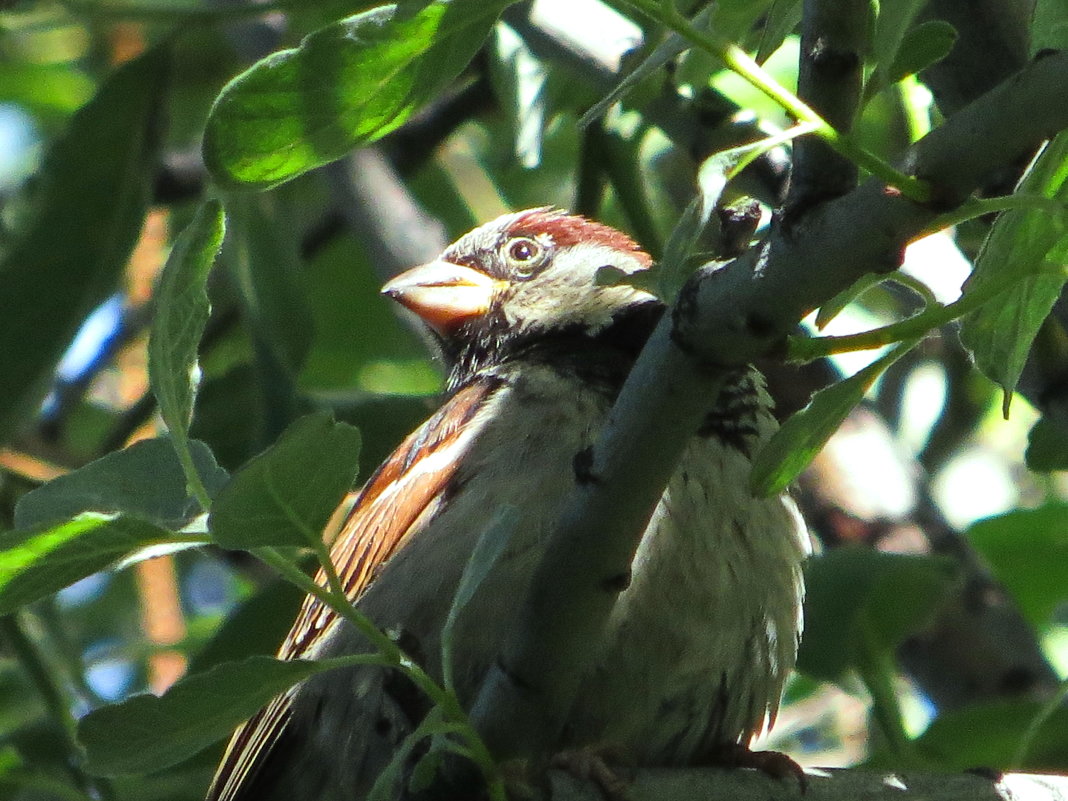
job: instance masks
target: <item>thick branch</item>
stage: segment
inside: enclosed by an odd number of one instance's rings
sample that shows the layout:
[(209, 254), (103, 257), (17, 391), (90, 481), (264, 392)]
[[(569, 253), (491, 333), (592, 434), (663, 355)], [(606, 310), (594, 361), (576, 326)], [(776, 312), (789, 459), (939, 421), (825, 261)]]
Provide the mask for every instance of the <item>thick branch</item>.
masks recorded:
[[(681, 293), (679, 301), (655, 332), (621, 391), (591, 458), (593, 480), (583, 483), (569, 500), (536, 575), (520, 621), (482, 686), (471, 716), (499, 757), (530, 754), (552, 742), (569, 710), (580, 680), (598, 650), (605, 620), (618, 592), (617, 576), (627, 573), (637, 542), (686, 444), (731, 369), (772, 351), (806, 313), (872, 270), (896, 268), (903, 244), (931, 221), (940, 209), (919, 206), (871, 181), (844, 197), (820, 207), (789, 233), (776, 229), (768, 246), (749, 252), (721, 270), (704, 272)], [(1040, 60), (969, 107), (917, 144), (909, 154), (905, 165), (934, 184), (947, 204), (961, 202), (989, 173), (1068, 124), (1068, 53), (1059, 53)]]
[[(863, 52), (866, 48), (871, 14), (870, 3), (865, 0), (804, 0), (798, 87), (799, 96), (837, 130), (844, 133), (851, 130), (863, 90)], [(808, 208), (824, 199), (841, 196), (855, 187), (858, 173), (856, 165), (815, 137), (809, 136), (796, 141), (790, 191), (786, 206), (786, 215)]]
[[(1026, 798), (1030, 801), (1068, 801), (1068, 777), (1019, 773), (1007, 774), (994, 779), (970, 773), (950, 774), (930, 774), (868, 771), (856, 769), (844, 770), (808, 770), (806, 792), (802, 794), (795, 783), (777, 780), (752, 770), (693, 769), (689, 770), (641, 770), (627, 790), (627, 797), (633, 801), (690, 801), (694, 799), (732, 799), (736, 801), (754, 801), (772, 798), (795, 798), (807, 801), (852, 801), (857, 798), (872, 801), (908, 801), (913, 798), (928, 801), (1009, 801)], [(589, 783), (581, 783), (568, 774), (553, 772), (550, 777), (551, 790), (545, 801), (601, 801), (604, 797), (600, 789)]]
[(939, 203), (926, 206), (913, 203), (871, 179), (846, 196), (821, 206), (794, 228), (776, 227), (756, 261), (756, 271), (741, 259), (719, 271), (706, 274), (690, 294), (699, 311), (688, 323), (684, 334), (705, 359), (716, 364), (738, 366), (772, 351), (806, 314), (865, 274), (897, 269), (906, 243), (930, 224), (939, 211), (957, 206), (990, 175), (1068, 125), (1068, 52), (1056, 52), (1038, 60), (961, 111), (910, 149), (904, 160), (905, 170), (932, 183)]
[(947, 57), (923, 71), (923, 80), (932, 90), (943, 114), (950, 115), (1021, 68), (1028, 60), (1031, 21), (1035, 6), (1034, 0), (973, 0), (964, 4), (958, 0), (930, 0), (922, 14), (922, 19), (939, 19), (952, 23), (959, 36)]

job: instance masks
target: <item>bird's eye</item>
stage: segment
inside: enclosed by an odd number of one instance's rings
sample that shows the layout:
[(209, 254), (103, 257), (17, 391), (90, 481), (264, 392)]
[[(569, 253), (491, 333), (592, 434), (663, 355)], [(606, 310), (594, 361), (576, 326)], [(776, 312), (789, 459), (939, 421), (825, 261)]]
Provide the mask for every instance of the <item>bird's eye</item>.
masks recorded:
[(506, 258), (512, 268), (519, 277), (530, 277), (537, 269), (541, 263), (544, 250), (543, 246), (533, 239), (522, 237), (510, 240), (506, 245), (504, 250)]

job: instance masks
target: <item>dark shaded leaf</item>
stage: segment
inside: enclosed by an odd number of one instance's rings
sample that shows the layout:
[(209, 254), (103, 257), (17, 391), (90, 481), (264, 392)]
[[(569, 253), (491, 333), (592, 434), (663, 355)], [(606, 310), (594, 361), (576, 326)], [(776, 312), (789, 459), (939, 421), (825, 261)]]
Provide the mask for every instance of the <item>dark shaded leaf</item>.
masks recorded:
[(138, 519), (86, 513), (59, 525), (0, 533), (0, 614), (7, 614), (20, 606), (51, 594), (79, 580), (110, 566), (123, 557), (147, 546), (174, 542), (174, 534)]
[(782, 45), (786, 38), (796, 27), (801, 20), (802, 0), (775, 0), (768, 12), (765, 19), (764, 26), (755, 58), (758, 63), (763, 65), (772, 54)]
[(342, 156), (357, 145), (373, 141), (399, 126), (415, 111), (454, 79), (479, 50), (508, 0), (437, 0), (428, 4), (410, 3), (386, 6), (333, 23), (306, 37), (298, 49), (284, 50), (263, 59), (225, 87), (211, 111), (204, 138), (204, 160), (218, 182), (232, 186), (272, 186)]
[(940, 714), (914, 743), (919, 754), (946, 771), (966, 770), (978, 766), (994, 769), (1022, 768), (1033, 771), (1064, 771), (1068, 766), (1068, 707), (1056, 710), (1038, 731), (1021, 766), (1012, 764), (1022, 741), (1032, 722), (1042, 710), (1042, 702), (1022, 700), (978, 704)]
[[(16, 506), (15, 525), (22, 530), (70, 519), (81, 512), (124, 513), (167, 528), (179, 528), (200, 512), (198, 503), (188, 493), (185, 477), (171, 441), (165, 438), (138, 441), (125, 449), (110, 454), (66, 475), (56, 478), (22, 497)], [(209, 491), (217, 491), (227, 480), (227, 472), (217, 465), (211, 452), (203, 443), (192, 441), (190, 445), (193, 460)]]
[(307, 547), (320, 538), (324, 526), (353, 483), (359, 464), (360, 437), (358, 430), (346, 424), (333, 422), (328, 413), (316, 413), (302, 418), (291, 425), (275, 445), (249, 462), (215, 498), (209, 520), (209, 527), (216, 542), (224, 548), (243, 549), (283, 545)]
[(1068, 469), (1068, 432), (1060, 424), (1043, 417), (1031, 429), (1028, 436), (1028, 446), (1025, 453), (1026, 463), (1029, 469), (1039, 472), (1048, 472)]
[(293, 225), (294, 215), (278, 192), (232, 195), (226, 202), (228, 232), (226, 250), (228, 267), (235, 273), (246, 315), (254, 328), (257, 339), (268, 345), (277, 361), (292, 375), (296, 375), (304, 363), (314, 330), (302, 274), (298, 240)]
[(873, 50), (875, 65), (885, 71), (894, 61), (913, 20), (925, 4), (926, 0), (897, 0), (891, 3), (881, 3), (875, 27)]
[(197, 487), (203, 480), (196, 471), (189, 445), (188, 432), (198, 378), (197, 351), (210, 310), (205, 287), (208, 275), (222, 243), (225, 227), (221, 205), (215, 200), (201, 206), (194, 218), (178, 237), (162, 273), (156, 299), (157, 308), (148, 346), (150, 383), (159, 403), (160, 412), (169, 429), (171, 440), (194, 494), (199, 494)]
[(937, 608), (957, 573), (952, 561), (940, 558), (882, 553), (861, 547), (841, 547), (810, 559), (806, 567), (805, 631), (798, 659), (798, 669), (810, 677), (830, 681), (837, 680), (860, 659), (868, 657), (863, 651), (871, 646), (888, 653), (908, 634), (920, 627)]
[(120, 67), (103, 85), (97, 95), (74, 115), (66, 133), (56, 141), (47, 154), (22, 224), (16, 228), (0, 259), (0, 296), (5, 304), (0, 326), (0, 443), (6, 440), (22, 418), (34, 412), (45, 396), (54, 368), (87, 314), (113, 292), (142, 226), (157, 158), (159, 106), (166, 93), (168, 61), (164, 52), (155, 50)]
[(1021, 509), (975, 522), (967, 531), (968, 539), (990, 564), (996, 576), (1014, 596), (1021, 610), (1036, 627), (1048, 625), (1056, 609), (1068, 599), (1068, 504), (1048, 504), (1035, 509)]
[(887, 84), (893, 84), (910, 75), (915, 74), (945, 58), (953, 47), (958, 37), (957, 31), (950, 23), (940, 20), (929, 20), (909, 30), (901, 42), (893, 61), (887, 71)]
[(153, 772), (181, 761), (225, 736), (274, 697), (305, 678), (335, 666), (328, 662), (284, 661), (264, 656), (255, 656), (241, 662), (222, 664), (205, 673), (186, 676), (159, 697), (147, 694), (137, 695), (121, 703), (97, 709), (82, 718), (78, 726), (78, 738), (86, 750), (88, 770), (98, 775), (115, 775)]
[(277, 651), (297, 614), (306, 593), (288, 581), (278, 579), (271, 582), (234, 610), (218, 628), (207, 643), (194, 656), (189, 665), (189, 674), (202, 672), (224, 662), (241, 660), (253, 655), (272, 655)]

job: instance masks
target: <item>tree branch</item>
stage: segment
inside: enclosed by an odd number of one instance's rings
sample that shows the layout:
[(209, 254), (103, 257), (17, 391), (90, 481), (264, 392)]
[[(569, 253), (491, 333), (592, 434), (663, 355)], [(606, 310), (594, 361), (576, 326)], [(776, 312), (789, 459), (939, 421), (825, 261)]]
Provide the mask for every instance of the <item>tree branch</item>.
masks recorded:
[(820, 206), (788, 232), (777, 226), (767, 242), (719, 270), (703, 270), (684, 290), (643, 351), (624, 386), (592, 454), (591, 480), (580, 485), (569, 500), (535, 577), (519, 622), (488, 674), (472, 710), (472, 719), (499, 757), (530, 754), (552, 742), (567, 715), (579, 683), (598, 648), (603, 627), (619, 588), (610, 580), (627, 571), (641, 533), (685, 446), (731, 370), (775, 350), (804, 315), (869, 272), (897, 268), (903, 245), (941, 211), (961, 202), (988, 174), (1068, 125), (1068, 53), (1055, 53), (1036, 62), (950, 119), (909, 151), (903, 165), (911, 173), (932, 182), (941, 203), (917, 205), (872, 180), (842, 198)]
[[(798, 95), (839, 132), (849, 133), (863, 92), (863, 53), (866, 48), (871, 19), (870, 3), (865, 0), (804, 0), (798, 85)], [(805, 136), (794, 142), (794, 157), (790, 188), (784, 216), (789, 217), (826, 199), (841, 196), (855, 187), (858, 173), (856, 165), (815, 136)]]
[[(907, 801), (912, 798), (927, 801), (1012, 801), (1025, 798), (1029, 801), (1068, 801), (1068, 777), (1020, 773), (1004, 774), (994, 779), (973, 773), (932, 774), (866, 771), (861, 769), (807, 771), (807, 786), (803, 795), (796, 784), (788, 780), (777, 780), (752, 770), (730, 770), (706, 768), (685, 770), (641, 770), (627, 789), (627, 798), (633, 801), (690, 801), (694, 799), (726, 798), (747, 801), (789, 797), (813, 801), (851, 801), (862, 798), (868, 801)], [(550, 790), (544, 801), (602, 801), (604, 795), (595, 784), (580, 782), (568, 774), (553, 770), (550, 774)]]

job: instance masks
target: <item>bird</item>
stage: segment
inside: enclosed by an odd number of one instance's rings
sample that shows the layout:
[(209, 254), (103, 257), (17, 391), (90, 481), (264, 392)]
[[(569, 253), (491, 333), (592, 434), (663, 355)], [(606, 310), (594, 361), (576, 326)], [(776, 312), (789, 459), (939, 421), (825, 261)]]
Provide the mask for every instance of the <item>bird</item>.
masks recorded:
[[(439, 345), (446, 372), (444, 405), (402, 442), (363, 485), (330, 550), (349, 600), (439, 681), (442, 675), (442, 631), (466, 564), (480, 539), (508, 509), (512, 527), (500, 553), (452, 625), (452, 680), (461, 704), (468, 705), (511, 630), (562, 505), (578, 480), (576, 462), (593, 445), (630, 367), (665, 309), (664, 302), (626, 278), (650, 269), (654, 262), (628, 235), (602, 223), (551, 206), (506, 214), (461, 236), (435, 260), (389, 280), (382, 292), (421, 318)], [(794, 665), (802, 626), (803, 562), (809, 549), (805, 527), (789, 497), (756, 498), (747, 489), (752, 456), (777, 428), (761, 374), (749, 366), (734, 373), (690, 441), (639, 541), (628, 586), (617, 595), (596, 660), (590, 665), (557, 741), (544, 744), (546, 752), (604, 748), (633, 765), (676, 766), (699, 764), (720, 748), (743, 748), (774, 720), (784, 683)], [(398, 670), (360, 665), (321, 673), (279, 696), (236, 730), (217, 770), (206, 801), (347, 801), (364, 798), (400, 744), (427, 713), (431, 705)], [(369, 651), (365, 638), (329, 608), (309, 595), (278, 653), (281, 659), (321, 658)], [(625, 280), (599, 280), (605, 267)]]

